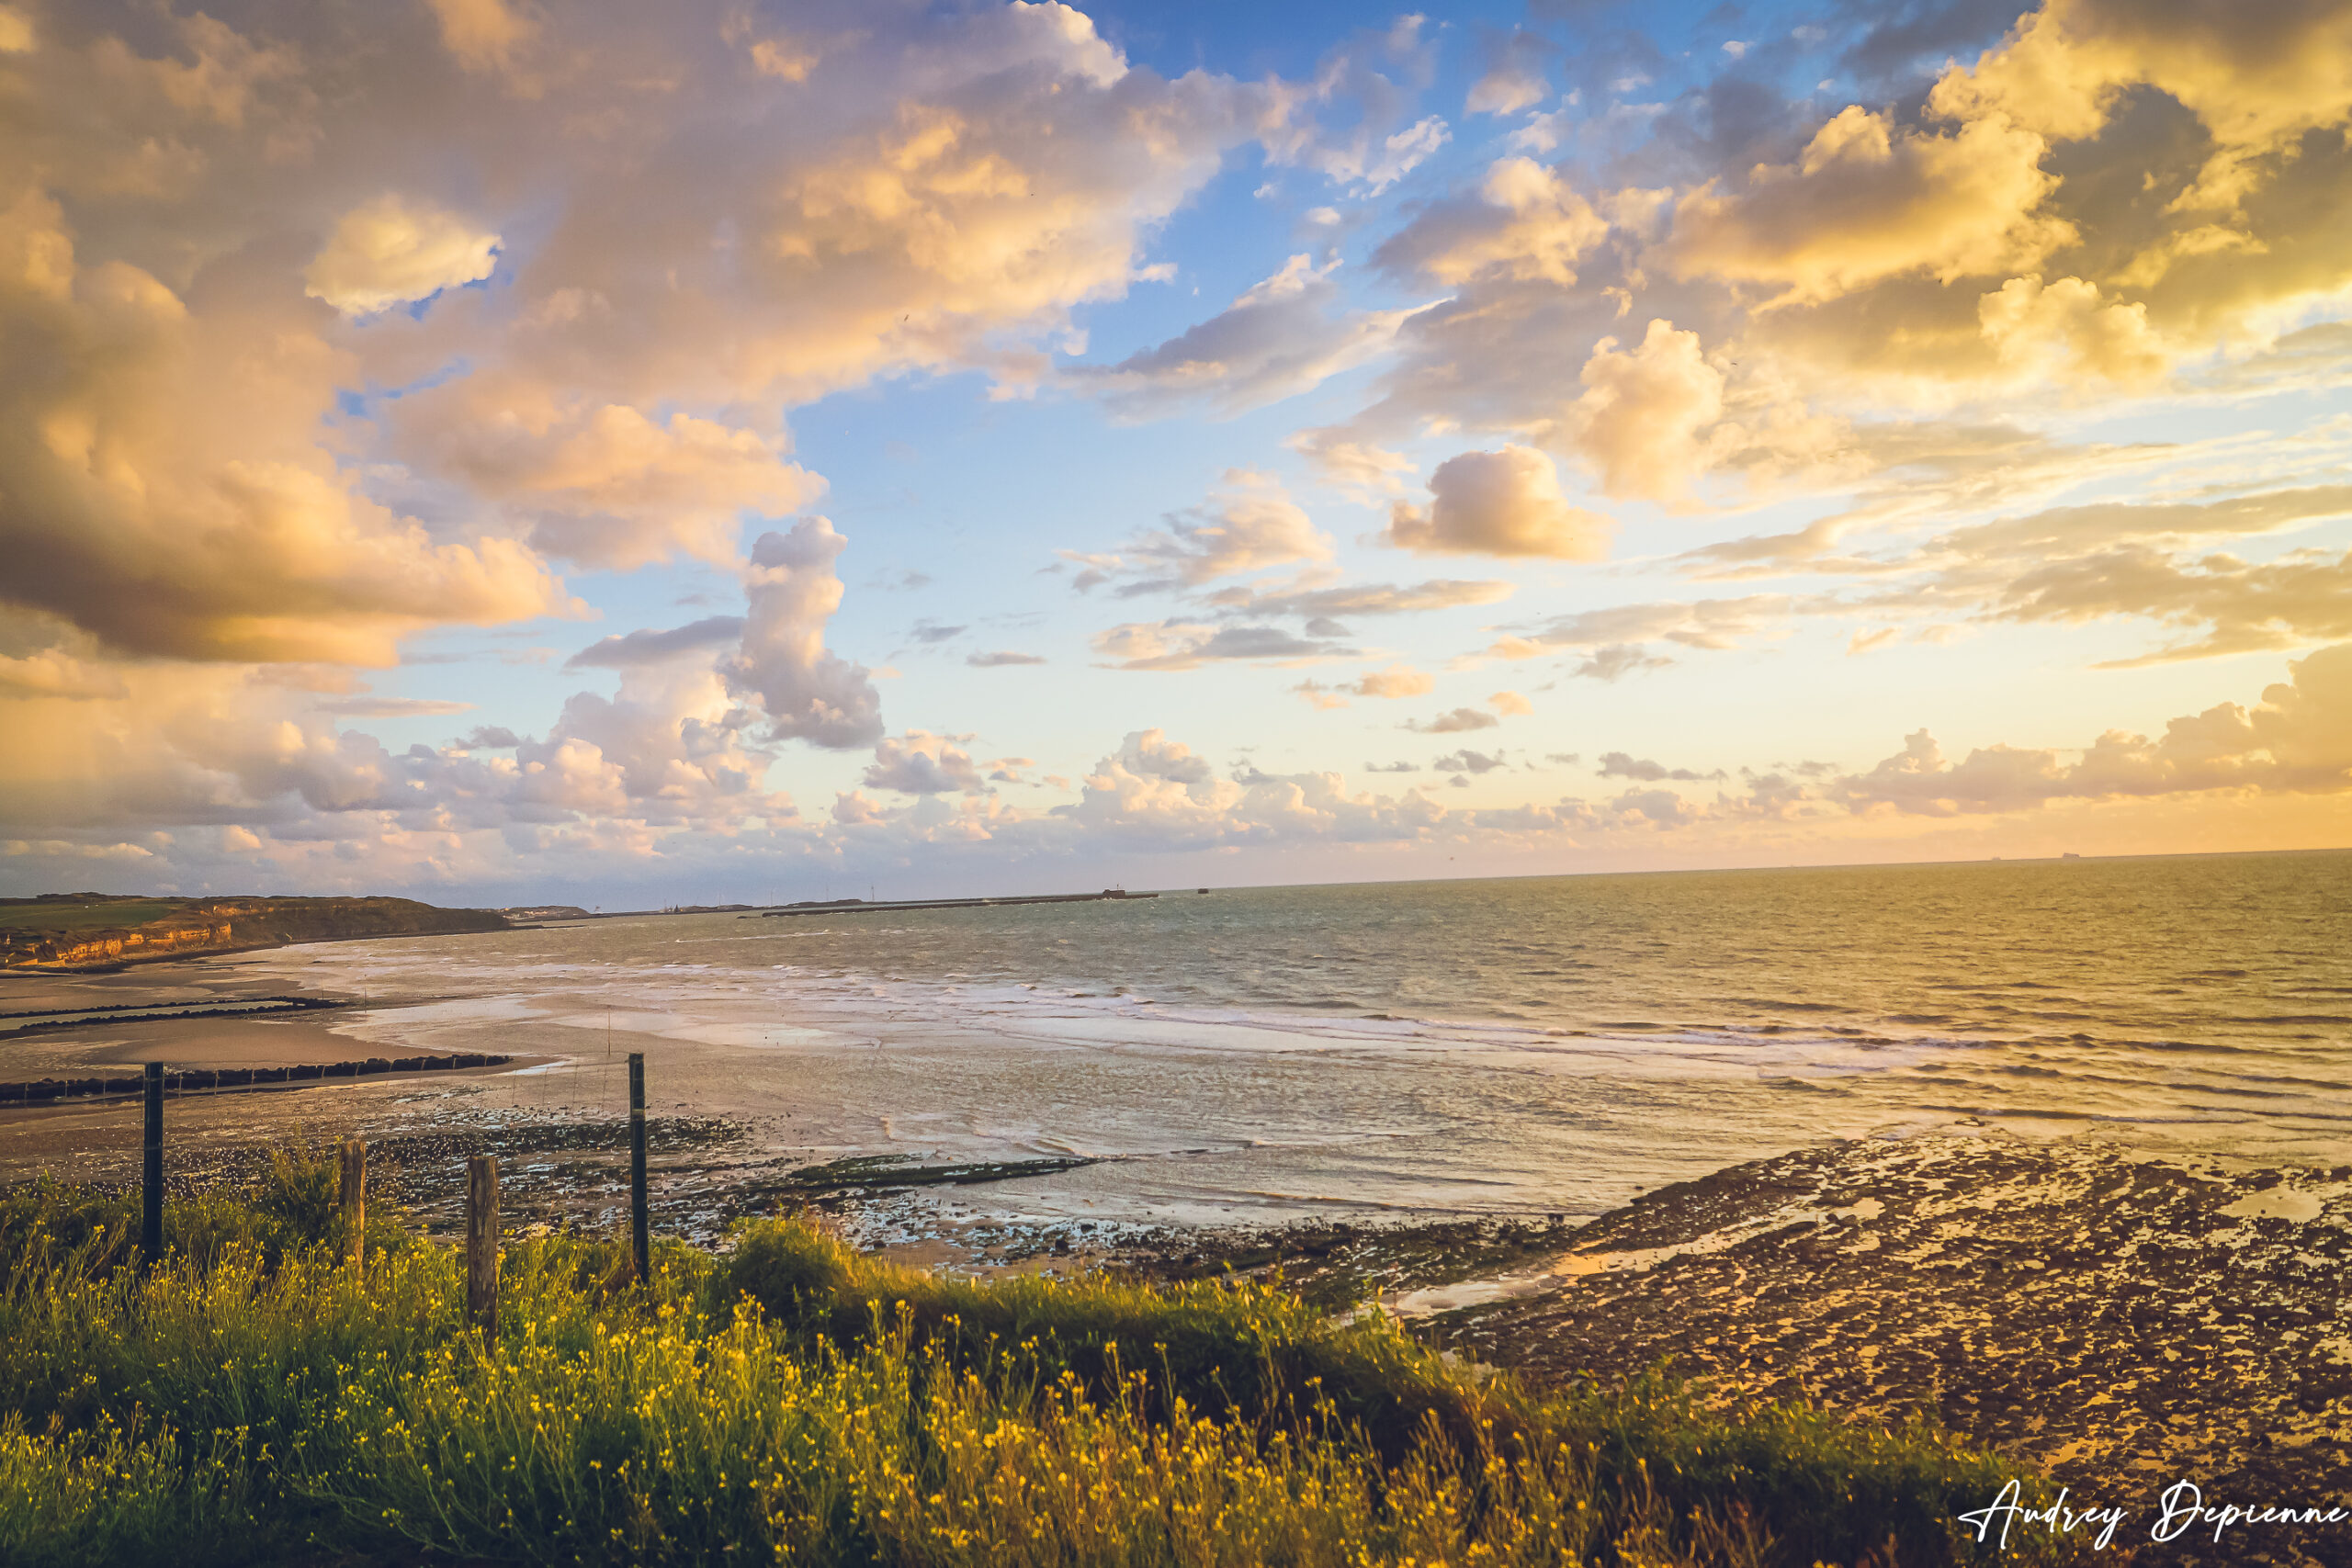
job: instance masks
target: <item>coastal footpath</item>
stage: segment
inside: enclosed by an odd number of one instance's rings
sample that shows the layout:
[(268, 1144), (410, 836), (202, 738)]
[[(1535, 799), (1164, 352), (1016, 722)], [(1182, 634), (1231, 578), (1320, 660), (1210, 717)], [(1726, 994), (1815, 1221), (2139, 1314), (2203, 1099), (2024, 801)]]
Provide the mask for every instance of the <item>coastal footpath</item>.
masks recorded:
[(0, 969), (38, 972), (88, 972), (145, 961), (243, 951), (313, 942), (511, 930), (507, 918), (491, 910), (452, 909), (390, 897), (220, 897), (197, 898), (122, 897), (81, 893), (43, 895), (26, 899), (0, 899)]

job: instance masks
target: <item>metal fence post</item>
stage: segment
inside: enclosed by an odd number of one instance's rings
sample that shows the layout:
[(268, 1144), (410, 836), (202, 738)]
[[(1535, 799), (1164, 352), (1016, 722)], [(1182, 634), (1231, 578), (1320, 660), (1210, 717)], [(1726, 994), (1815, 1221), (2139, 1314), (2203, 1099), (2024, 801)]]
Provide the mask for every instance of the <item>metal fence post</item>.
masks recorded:
[(141, 1257), (142, 1267), (151, 1267), (161, 1256), (164, 1239), (163, 1211), (163, 1115), (164, 1068), (162, 1063), (151, 1062), (144, 1066), (144, 1127), (143, 1137)]
[(630, 1145), (631, 1227), (632, 1252), (637, 1277), (641, 1283), (650, 1281), (650, 1221), (647, 1166), (644, 1059), (642, 1053), (631, 1053), (628, 1057)]

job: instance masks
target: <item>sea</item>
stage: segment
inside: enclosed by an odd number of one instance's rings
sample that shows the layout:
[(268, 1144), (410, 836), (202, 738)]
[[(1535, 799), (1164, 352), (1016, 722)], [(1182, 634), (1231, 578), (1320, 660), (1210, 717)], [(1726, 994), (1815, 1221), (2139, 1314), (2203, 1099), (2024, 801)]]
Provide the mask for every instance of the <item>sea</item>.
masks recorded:
[(1658, 1185), (1830, 1139), (1887, 1138), (1955, 1128), (2030, 1139), (2086, 1139), (2270, 1164), (2352, 1165), (2352, 852), (1226, 888), (1080, 903), (775, 916), (728, 913), (610, 918), (503, 933), (288, 948), (237, 960), (244, 976), (366, 1000), (333, 1025), (375, 1052), (498, 1050), (535, 1059), (523, 1073), (238, 1098), (237, 1125), (264, 1134), (295, 1114), (390, 1131), (445, 1119), (594, 1119), (625, 1104), (624, 1057), (644, 1054), (653, 1116), (723, 1124), (734, 1143), (707, 1178), (872, 1154), (944, 1163), (1079, 1156), (1095, 1163), (1051, 1175), (951, 1190), (940, 1202), (966, 1215), (1156, 1224), (1600, 1213)]

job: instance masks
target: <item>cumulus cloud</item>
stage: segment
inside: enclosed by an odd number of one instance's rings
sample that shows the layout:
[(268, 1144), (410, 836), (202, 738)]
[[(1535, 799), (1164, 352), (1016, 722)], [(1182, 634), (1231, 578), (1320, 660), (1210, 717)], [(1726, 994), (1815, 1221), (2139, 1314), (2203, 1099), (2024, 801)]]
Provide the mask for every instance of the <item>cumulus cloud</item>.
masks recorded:
[(441, 290), (487, 279), (495, 269), (499, 235), (480, 230), (444, 209), (389, 194), (344, 214), (303, 274), (305, 291), (347, 315), (366, 315), (430, 298)]
[(1544, 453), (1509, 444), (1498, 450), (1465, 452), (1440, 465), (1428, 483), (1433, 500), (1426, 509), (1400, 502), (1393, 507), (1384, 543), (1427, 553), (1463, 553), (1593, 560), (1606, 556), (1611, 521), (1572, 505), (1562, 493), (1554, 464)]
[(824, 748), (849, 750), (872, 744), (881, 738), (880, 700), (865, 668), (826, 650), (825, 625), (841, 603), (843, 588), (833, 563), (848, 542), (820, 517), (802, 520), (788, 533), (766, 533), (755, 544), (744, 577), (749, 604), (738, 653), (723, 666), (730, 691), (756, 695), (768, 717), (768, 734), (775, 739), (800, 739)]
[(2046, 286), (2039, 276), (2011, 278), (1978, 301), (1980, 329), (2002, 365), (2023, 374), (2091, 378), (2123, 383), (2154, 381), (2168, 367), (2169, 356), (2149, 325), (2145, 302), (2108, 299), (2097, 285), (2077, 277), (2063, 277)]
[(1224, 418), (1295, 395), (1382, 354), (1411, 310), (1349, 311), (1339, 309), (1340, 290), (1331, 275), (1339, 265), (1336, 258), (1318, 269), (1307, 254), (1296, 254), (1281, 270), (1240, 294), (1225, 311), (1152, 348), (1140, 351), (1111, 366), (1073, 366), (1063, 373), (1069, 383), (1103, 398), (1122, 416), (1139, 419), (1167, 414), (1198, 400)]
[(1703, 358), (1696, 332), (1678, 332), (1668, 321), (1650, 321), (1640, 344), (1625, 351), (1612, 336), (1600, 339), (1579, 376), (1585, 389), (1568, 415), (1577, 448), (1600, 469), (1605, 493), (1661, 500), (1681, 494), (1712, 460), (1701, 434), (1718, 421), (1724, 411), (1724, 376)]
[(865, 770), (862, 779), (863, 787), (915, 795), (932, 795), (958, 792), (978, 795), (988, 789), (969, 752), (954, 744), (955, 739), (912, 729), (900, 738), (885, 738), (876, 746), (875, 762)]

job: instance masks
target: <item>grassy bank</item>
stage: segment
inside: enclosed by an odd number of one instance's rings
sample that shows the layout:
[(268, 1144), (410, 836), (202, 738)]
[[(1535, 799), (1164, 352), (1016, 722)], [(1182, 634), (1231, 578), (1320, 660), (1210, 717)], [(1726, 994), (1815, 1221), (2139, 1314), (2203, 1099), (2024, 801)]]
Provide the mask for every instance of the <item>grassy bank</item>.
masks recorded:
[(758, 1224), (726, 1256), (665, 1248), (651, 1288), (637, 1287), (612, 1245), (559, 1235), (507, 1247), (497, 1343), (467, 1326), (458, 1259), (384, 1216), (371, 1221), (364, 1276), (345, 1267), (325, 1168), (285, 1161), (261, 1184), (173, 1204), (170, 1256), (141, 1272), (130, 1200), (51, 1185), (1, 1198), (0, 1561), (16, 1563), (429, 1561), (435, 1555), (535, 1562), (738, 1562), (933, 1564), (1925, 1563), (1970, 1560), (1948, 1521), (1995, 1495), (2008, 1471), (1939, 1432), (1858, 1430), (1801, 1408), (1709, 1416), (1663, 1382), (1538, 1395), (1500, 1378), (1478, 1382), (1375, 1316), (1341, 1324), (1275, 1287), (958, 1281), (868, 1263), (806, 1224)]

